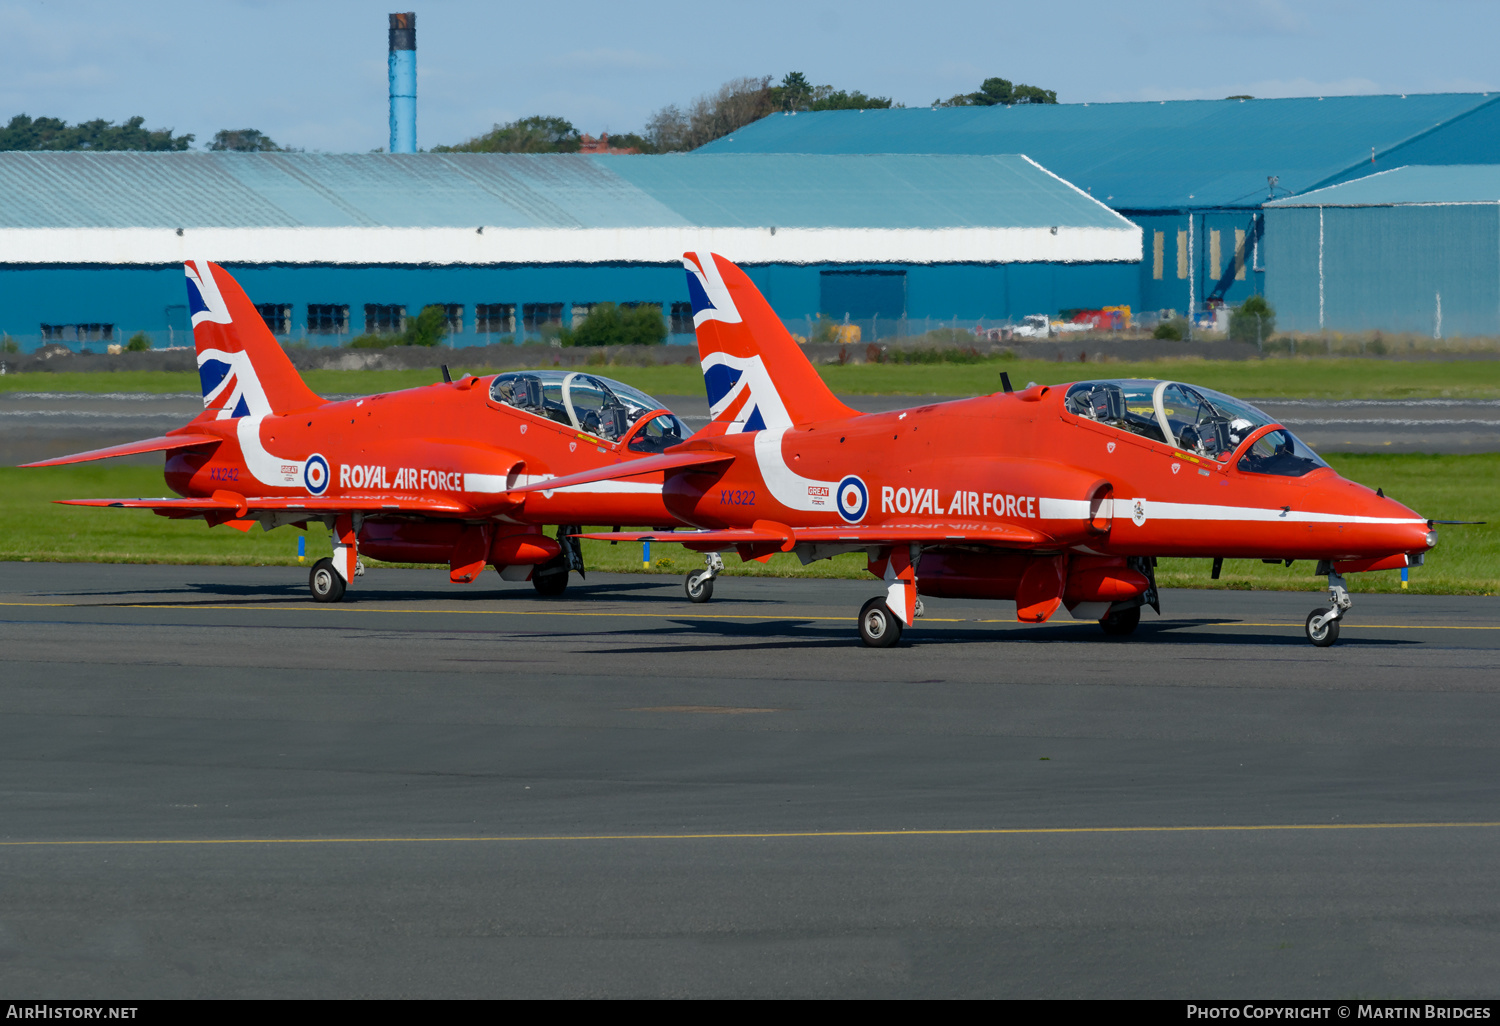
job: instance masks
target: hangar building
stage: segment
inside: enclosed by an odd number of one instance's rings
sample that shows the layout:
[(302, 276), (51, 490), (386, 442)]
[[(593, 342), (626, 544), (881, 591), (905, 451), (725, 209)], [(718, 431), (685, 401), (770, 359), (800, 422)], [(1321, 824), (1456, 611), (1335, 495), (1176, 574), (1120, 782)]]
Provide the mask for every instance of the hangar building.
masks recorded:
[(739, 153), (1023, 153), (1142, 226), (1145, 254), (1132, 296), (1114, 299), (1143, 309), (1201, 310), (1209, 296), (1235, 305), (1254, 292), (1265, 292), (1267, 268), (1259, 209), (1268, 199), (1296, 195), (1398, 166), (1500, 163), (1500, 93), (1449, 94), (892, 109), (771, 115), (695, 152), (701, 155)]
[(1109, 302), (1133, 281), (1142, 250), (1139, 227), (1025, 157), (1012, 155), (824, 155), (618, 156), (450, 154), (6, 153), (0, 161), (0, 328), (23, 345), (119, 342), (143, 330), (159, 345), (182, 342), (188, 323), (180, 262), (187, 257), (216, 259), (235, 273), (278, 336), (334, 345), (366, 331), (396, 331), (428, 303), (446, 306), (454, 344), (490, 343), (579, 322), (594, 302), (655, 304), (679, 341), (691, 341), (692, 321), (679, 255), (689, 249), (710, 248), (744, 264), (794, 332), (818, 313), (864, 320), (865, 338), (943, 322), (1006, 317)]
[(1447, 336), (1500, 335), (1500, 166), (1406, 166), (1266, 204), (1267, 297), (1278, 311), (1278, 326), (1298, 331), (1355, 331), (1377, 329)]

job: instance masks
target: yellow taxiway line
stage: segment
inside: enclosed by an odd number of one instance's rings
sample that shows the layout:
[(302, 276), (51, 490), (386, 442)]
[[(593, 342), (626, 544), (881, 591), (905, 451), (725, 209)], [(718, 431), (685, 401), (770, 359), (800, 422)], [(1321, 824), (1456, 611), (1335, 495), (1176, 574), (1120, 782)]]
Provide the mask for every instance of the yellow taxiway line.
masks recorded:
[[(183, 603), (81, 603), (59, 602), (0, 602), (0, 607), (107, 609), (166, 609), (188, 611), (250, 611), (397, 614), (527, 616), (666, 619), (670, 618), (771, 621), (799, 620), (848, 622), (856, 617), (797, 614), (727, 614), (684, 612), (609, 612), (574, 610), (544, 610), (416, 608), (321, 604), (312, 606), (298, 605), (203, 605)], [(1095, 626), (1095, 621), (1061, 620), (1040, 625), (999, 618), (990, 619), (922, 617), (922, 623), (958, 623), (1013, 624), (1026, 627)], [(1369, 623), (1355, 620), (1352, 625), (1369, 628), (1399, 630), (1500, 630), (1500, 625), (1426, 625)], [(1220, 621), (1208, 623), (1183, 623), (1176, 626), (1251, 627), (1293, 628), (1305, 626), (1299, 621), (1280, 622)], [(1170, 625), (1174, 620), (1158, 621)]]
[(0, 847), (47, 846), (157, 846), (284, 845), (561, 842), (816, 839), (908, 837), (917, 838), (1064, 835), (1346, 831), (1485, 828), (1500, 827), (1500, 821), (1479, 822), (1415, 822), (1331, 824), (1260, 824), (1238, 825), (938, 829), (633, 834), (528, 835), (400, 837), (276, 838), (0, 841)]

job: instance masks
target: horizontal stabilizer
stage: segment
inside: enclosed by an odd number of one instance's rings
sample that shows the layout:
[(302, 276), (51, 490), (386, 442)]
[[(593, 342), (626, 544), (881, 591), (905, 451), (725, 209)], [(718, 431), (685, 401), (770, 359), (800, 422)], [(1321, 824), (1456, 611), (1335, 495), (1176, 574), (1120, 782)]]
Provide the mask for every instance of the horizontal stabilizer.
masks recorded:
[(694, 545), (720, 545), (727, 547), (744, 544), (779, 543), (788, 549), (800, 543), (874, 545), (896, 545), (914, 543), (929, 545), (953, 544), (984, 545), (1005, 548), (1026, 548), (1057, 544), (1044, 535), (1026, 528), (1003, 524), (984, 525), (886, 525), (875, 527), (814, 527), (779, 529), (779, 524), (756, 528), (698, 531), (648, 531), (587, 533), (578, 536), (594, 540), (615, 541), (666, 541)]
[(730, 462), (736, 458), (733, 454), (714, 451), (690, 450), (627, 461), (593, 470), (548, 479), (507, 490), (510, 495), (559, 489), (582, 484), (621, 479), (670, 470), (698, 466), (708, 467)]
[(222, 437), (210, 434), (182, 434), (157, 437), (110, 447), (88, 451), (22, 465), (24, 467), (47, 467), (87, 462), (121, 456), (159, 452), (165, 452), (218, 443), (224, 441)]

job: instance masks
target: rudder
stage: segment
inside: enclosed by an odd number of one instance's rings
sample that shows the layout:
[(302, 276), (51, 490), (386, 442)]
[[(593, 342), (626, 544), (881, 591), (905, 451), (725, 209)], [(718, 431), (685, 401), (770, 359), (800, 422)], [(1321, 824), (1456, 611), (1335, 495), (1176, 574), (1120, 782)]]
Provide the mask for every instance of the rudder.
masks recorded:
[(307, 387), (243, 289), (228, 272), (216, 264), (202, 260), (185, 262), (186, 286), (205, 411), (200, 419), (224, 419), (285, 413), (320, 405), (325, 401)]
[(695, 331), (713, 420), (710, 427), (723, 434), (787, 427), (859, 415), (834, 396), (744, 270), (718, 254), (689, 252), (683, 258), (694, 315)]

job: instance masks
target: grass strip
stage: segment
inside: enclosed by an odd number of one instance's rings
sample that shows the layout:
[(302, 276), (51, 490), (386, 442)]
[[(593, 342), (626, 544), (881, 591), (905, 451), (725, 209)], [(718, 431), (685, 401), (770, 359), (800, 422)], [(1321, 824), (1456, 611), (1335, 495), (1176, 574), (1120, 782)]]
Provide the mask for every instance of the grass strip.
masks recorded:
[[(61, 498), (157, 496), (166, 492), (160, 471), (152, 467), (95, 464), (31, 470), (0, 468), (0, 560), (296, 566), (297, 529), (241, 532), (225, 527), (208, 530), (201, 521), (172, 521), (141, 511), (57, 506), (51, 500)], [(1410, 592), (1432, 594), (1500, 594), (1500, 454), (1439, 455), (1355, 454), (1327, 457), (1343, 476), (1384, 489), (1387, 494), (1433, 519), (1487, 520), (1484, 526), (1439, 528), (1441, 540), (1423, 567), (1410, 570)], [(1289, 568), (1247, 560), (1226, 560), (1220, 581), (1209, 580), (1209, 559), (1161, 559), (1157, 579), (1163, 587), (1212, 587), (1233, 589), (1322, 590), (1323, 580), (1312, 576), (1313, 564), (1304, 560)], [(643, 564), (641, 545), (585, 541), (586, 566), (601, 571), (682, 574), (703, 565), (701, 557), (676, 544), (653, 543), (650, 566)], [(791, 554), (776, 554), (768, 564), (726, 558), (731, 575), (868, 579), (863, 554), (848, 554), (803, 567)], [(1355, 585), (1360, 592), (1400, 591), (1399, 572), (1384, 572), (1357, 576)], [(307, 532), (307, 564), (330, 552), (326, 529), (316, 523)]]
[[(1000, 371), (1005, 370), (1018, 387), (1031, 380), (1047, 385), (1094, 378), (1136, 377), (1181, 380), (1244, 397), (1311, 398), (1315, 399), (1500, 398), (1500, 360), (1411, 361), (1311, 358), (1223, 361), (1184, 359), (1141, 362), (1062, 362), (997, 358), (969, 364), (873, 364), (819, 365), (819, 372), (835, 393), (863, 394), (971, 396), (1000, 390)], [(115, 373), (43, 372), (0, 376), (0, 391), (198, 393), (200, 385), (195, 373), (124, 371)], [(431, 384), (441, 377), (435, 369), (409, 370), (313, 370), (302, 375), (310, 388), (321, 394), (370, 394)], [(704, 395), (703, 379), (696, 364), (662, 366), (602, 366), (578, 368), (616, 379), (655, 395)], [(493, 373), (486, 369), (455, 364), (456, 355), (447, 357), (454, 372)]]

